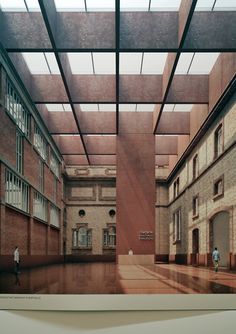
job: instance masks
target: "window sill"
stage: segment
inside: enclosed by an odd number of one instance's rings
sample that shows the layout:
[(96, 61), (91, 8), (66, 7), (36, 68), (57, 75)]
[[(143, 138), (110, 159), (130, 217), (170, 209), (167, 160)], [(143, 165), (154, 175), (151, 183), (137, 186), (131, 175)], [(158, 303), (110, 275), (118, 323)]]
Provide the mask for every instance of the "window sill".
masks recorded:
[(116, 250), (116, 246), (103, 246), (103, 250)]
[(92, 246), (79, 246), (77, 247), (72, 247), (72, 250), (92, 250)]
[(219, 193), (221, 194), (217, 194), (213, 196), (213, 201), (215, 201), (223, 197), (224, 195), (224, 193)]
[(173, 245), (180, 244), (181, 242), (181, 240), (175, 240), (174, 242), (173, 240)]
[(195, 220), (199, 218), (199, 214), (196, 214), (192, 216), (192, 220)]

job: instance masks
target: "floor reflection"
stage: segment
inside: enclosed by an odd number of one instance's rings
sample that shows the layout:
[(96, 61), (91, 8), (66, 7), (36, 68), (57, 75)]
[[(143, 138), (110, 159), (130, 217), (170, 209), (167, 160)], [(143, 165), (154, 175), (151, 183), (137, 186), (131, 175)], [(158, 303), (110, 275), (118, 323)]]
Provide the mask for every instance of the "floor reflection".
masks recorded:
[(186, 294), (205, 293), (236, 293), (236, 274), (231, 272), (221, 272), (215, 273), (211, 270), (207, 268), (197, 268), (172, 264), (147, 266), (135, 265), (116, 265), (113, 263), (81, 263), (79, 264), (71, 264), (47, 266), (28, 270), (22, 270), (20, 274), (4, 273), (0, 273), (0, 293), (47, 294), (177, 294), (182, 293)]

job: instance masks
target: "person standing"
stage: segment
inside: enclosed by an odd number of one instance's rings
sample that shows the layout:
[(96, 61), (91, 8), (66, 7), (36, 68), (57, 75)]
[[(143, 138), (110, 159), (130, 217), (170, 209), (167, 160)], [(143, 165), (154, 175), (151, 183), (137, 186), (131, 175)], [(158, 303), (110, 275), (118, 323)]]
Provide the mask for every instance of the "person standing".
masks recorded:
[(19, 273), (19, 269), (20, 255), (18, 246), (16, 246), (14, 252), (14, 258), (15, 270), (15, 274), (18, 274)]
[(212, 259), (214, 264), (214, 268), (215, 272), (218, 272), (219, 262), (220, 258), (220, 254), (217, 248), (216, 246), (212, 254)]

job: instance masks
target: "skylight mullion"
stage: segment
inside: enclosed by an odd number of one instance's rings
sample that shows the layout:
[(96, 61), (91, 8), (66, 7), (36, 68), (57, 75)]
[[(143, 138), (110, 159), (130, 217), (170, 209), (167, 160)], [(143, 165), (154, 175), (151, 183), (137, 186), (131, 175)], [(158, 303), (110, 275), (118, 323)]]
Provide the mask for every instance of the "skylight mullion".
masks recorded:
[(192, 63), (194, 59), (195, 54), (194, 52), (188, 68), (187, 73), (188, 75), (192, 64)]
[(149, 0), (148, 12), (149, 10), (150, 12), (151, 6), (151, 1), (153, 0)]
[(142, 74), (143, 63), (144, 57), (144, 52), (142, 52), (141, 64), (140, 69), (140, 74)]
[(29, 12), (29, 10), (26, 0), (24, 0), (24, 2), (27, 12)]
[(211, 11), (213, 11), (216, 4), (217, 0), (215, 0), (212, 7)]
[(87, 4), (86, 0), (84, 0), (85, 11), (88, 12), (87, 8)]
[(93, 52), (91, 52), (91, 57), (93, 72), (93, 74), (96, 74), (95, 71), (94, 61)]
[(47, 66), (49, 70), (49, 73), (52, 74), (51, 69), (49, 65), (48, 60), (45, 54), (46, 53), (43, 53)]

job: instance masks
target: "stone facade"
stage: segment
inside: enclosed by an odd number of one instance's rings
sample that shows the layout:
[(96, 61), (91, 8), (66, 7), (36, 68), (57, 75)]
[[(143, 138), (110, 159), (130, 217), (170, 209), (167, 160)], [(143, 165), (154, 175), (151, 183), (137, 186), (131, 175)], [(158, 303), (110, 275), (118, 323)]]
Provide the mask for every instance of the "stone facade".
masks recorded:
[[(116, 228), (116, 200), (116, 196), (115, 177), (110, 175), (114, 175), (114, 169), (109, 167), (79, 167), (68, 167), (66, 170), (66, 208), (67, 212), (66, 219), (67, 230), (66, 245), (66, 253), (74, 255), (102, 255), (115, 254), (115, 245), (111, 246), (104, 246), (103, 239), (103, 232), (110, 227)], [(75, 245), (73, 242), (73, 231), (78, 231), (81, 227), (85, 227), (86, 229), (91, 231), (91, 246)]]
[[(190, 256), (194, 252), (193, 237), (193, 230), (198, 228), (199, 238), (199, 250), (197, 255), (199, 264), (210, 264), (210, 254), (214, 245), (212, 239), (214, 218), (219, 213), (225, 211), (229, 213), (229, 237), (225, 242), (225, 247), (229, 248), (227, 264), (233, 266), (236, 250), (236, 239), (232, 237), (236, 234), (236, 168), (236, 107), (235, 96), (211, 126), (207, 132), (194, 148), (182, 167), (176, 173), (169, 187), (169, 233), (170, 255), (171, 260), (176, 260), (176, 256), (183, 262), (192, 263), (194, 256)], [(181, 240), (177, 243), (173, 243), (173, 215), (177, 208), (181, 208)], [(215, 154), (215, 131), (221, 123), (223, 130), (223, 152), (216, 157)], [(218, 196), (214, 195), (214, 185), (217, 180), (222, 178), (223, 182), (223, 193)], [(196, 154), (198, 155), (198, 170), (196, 178), (193, 180), (193, 159)], [(174, 199), (174, 182), (179, 177), (179, 195)], [(193, 215), (193, 198), (198, 195), (198, 203), (197, 214)], [(221, 253), (225, 252), (222, 246)]]

